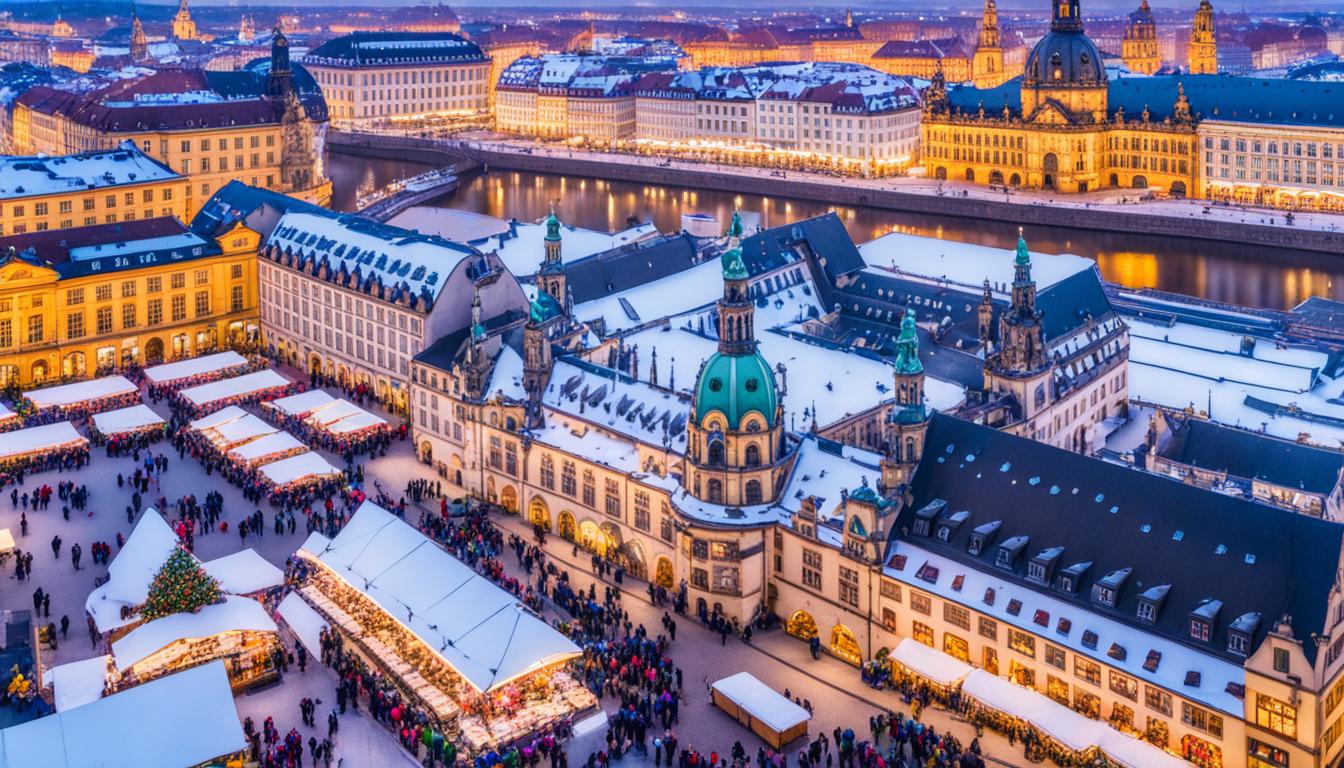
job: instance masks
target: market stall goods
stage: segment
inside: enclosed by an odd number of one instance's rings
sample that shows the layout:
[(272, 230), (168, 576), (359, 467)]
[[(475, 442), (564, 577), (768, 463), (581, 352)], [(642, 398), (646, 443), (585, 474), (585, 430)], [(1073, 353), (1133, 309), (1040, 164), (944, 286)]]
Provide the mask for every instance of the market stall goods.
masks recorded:
[(266, 366), (265, 360), (258, 358), (250, 359), (231, 350), (148, 367), (143, 372), (145, 381), (157, 394), (169, 394), (176, 390), (226, 378), (235, 377)]
[(342, 475), (342, 470), (332, 465), (315, 452), (306, 451), (281, 460), (261, 465), (259, 471), (265, 482), (273, 488), (283, 489), (296, 485), (319, 482)]
[(272, 653), (279, 647), (278, 628), (259, 602), (248, 598), (232, 597), (196, 610), (171, 614), (142, 624), (113, 643), (111, 647), (116, 678), (113, 688), (125, 688), (219, 659), (226, 660), (231, 683), (236, 690), (274, 677), (279, 672), (271, 662)]
[(147, 436), (162, 437), (166, 429), (166, 421), (145, 404), (141, 403), (129, 407), (95, 414), (90, 418), (89, 431), (94, 443), (101, 445), (112, 440), (125, 439), (134, 436)]
[(292, 393), (298, 387), (273, 370), (267, 369), (240, 376), (216, 381), (180, 390), (171, 396), (171, 401), (175, 407), (191, 415), (197, 415), (230, 405), (241, 405), (284, 396)]
[(110, 376), (30, 391), (24, 394), (24, 403), (39, 417), (49, 414), (58, 414), (67, 418), (75, 418), (107, 410), (129, 406), (140, 402), (139, 387), (123, 376)]
[(13, 473), (46, 469), (56, 466), (68, 460), (88, 460), (89, 441), (77, 432), (70, 421), (62, 421), (0, 433), (0, 473)]
[(0, 432), (7, 431), (21, 427), (23, 422), (19, 415), (4, 403), (0, 403)]
[(802, 707), (767, 686), (748, 672), (741, 672), (711, 683), (712, 700), (716, 706), (750, 729), (774, 748), (779, 749), (797, 739), (806, 735), (811, 715)]

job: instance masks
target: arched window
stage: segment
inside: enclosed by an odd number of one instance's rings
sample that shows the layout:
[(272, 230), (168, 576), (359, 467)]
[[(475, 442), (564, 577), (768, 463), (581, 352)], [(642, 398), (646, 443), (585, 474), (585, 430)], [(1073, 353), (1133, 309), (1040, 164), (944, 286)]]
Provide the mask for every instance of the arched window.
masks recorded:
[(710, 479), (707, 483), (707, 487), (708, 501), (712, 503), (723, 503), (723, 486), (721, 481), (717, 479)]
[(760, 446), (751, 444), (746, 447), (744, 457), (744, 462), (745, 466), (752, 467), (759, 466), (761, 462)]
[(745, 503), (750, 505), (757, 504), (763, 503), (761, 483), (757, 480), (748, 480), (745, 485)]
[(916, 443), (914, 437), (907, 437), (905, 451), (906, 457), (905, 461), (913, 461), (917, 460)]
[(725, 463), (725, 447), (722, 440), (716, 438), (710, 440), (708, 446), (708, 463), (712, 465), (721, 465)]

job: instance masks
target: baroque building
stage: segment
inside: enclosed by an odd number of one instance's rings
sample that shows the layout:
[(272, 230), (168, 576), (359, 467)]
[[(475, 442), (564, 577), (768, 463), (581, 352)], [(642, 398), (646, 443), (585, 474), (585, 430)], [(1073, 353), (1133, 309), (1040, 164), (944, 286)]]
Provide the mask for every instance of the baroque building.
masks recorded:
[(172, 21), (171, 27), (172, 37), (177, 40), (197, 40), (199, 35), (196, 23), (191, 17), (187, 0), (179, 0), (178, 8)]
[(1187, 50), (1188, 70), (1191, 74), (1218, 74), (1218, 66), (1217, 43), (1215, 29), (1214, 11), (1210, 0), (1201, 0), (1194, 17)]
[(1139, 8), (1127, 17), (1122, 43), (1122, 57), (1126, 67), (1132, 72), (1139, 74), (1150, 75), (1156, 72), (1162, 64), (1156, 25), (1148, 0), (1141, 0)]

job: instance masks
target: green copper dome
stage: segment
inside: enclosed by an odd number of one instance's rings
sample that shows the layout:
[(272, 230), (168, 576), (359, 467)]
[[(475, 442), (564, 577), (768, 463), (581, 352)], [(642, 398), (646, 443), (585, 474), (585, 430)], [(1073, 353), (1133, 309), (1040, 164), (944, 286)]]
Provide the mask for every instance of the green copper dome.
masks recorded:
[(728, 248), (721, 257), (721, 262), (723, 277), (727, 280), (743, 280), (748, 279), (749, 275), (745, 267), (742, 257), (741, 248)]
[(916, 332), (915, 314), (913, 308), (908, 308), (902, 321), (900, 334), (896, 342), (896, 353), (894, 365), (897, 374), (904, 375), (914, 375), (923, 372), (923, 367), (918, 355), (918, 338)]
[(1029, 265), (1031, 260), (1029, 250), (1023, 234), (1020, 229), (1019, 238), (1016, 248), (1015, 264), (1020, 265)]
[(700, 372), (695, 391), (695, 415), (702, 422), (711, 411), (718, 411), (725, 416), (727, 423), (723, 428), (727, 431), (736, 431), (742, 428), (743, 417), (752, 412), (758, 412), (762, 417), (767, 429), (774, 426), (779, 401), (777, 385), (772, 369), (759, 352), (737, 356), (716, 353), (708, 360)]
[(550, 241), (557, 241), (561, 239), (560, 230), (560, 222), (556, 216), (553, 208), (552, 208), (545, 222), (546, 230), (545, 240)]
[(741, 238), (744, 232), (744, 228), (740, 217), (740, 213), (738, 209), (734, 209), (728, 232), (729, 238)]

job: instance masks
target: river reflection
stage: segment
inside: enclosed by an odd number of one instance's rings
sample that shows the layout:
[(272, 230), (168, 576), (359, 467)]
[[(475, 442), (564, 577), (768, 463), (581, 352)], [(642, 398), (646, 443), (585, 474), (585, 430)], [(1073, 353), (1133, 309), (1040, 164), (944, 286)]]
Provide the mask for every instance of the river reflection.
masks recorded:
[[(569, 177), (500, 170), (469, 179), (457, 192), (437, 204), (505, 218), (540, 220), (553, 202), (561, 219), (576, 226), (606, 230), (626, 227), (629, 221), (653, 221), (662, 232), (677, 231), (683, 213), (705, 213), (726, 222), (734, 207), (760, 212), (764, 226), (774, 226), (836, 210), (857, 243), (894, 231), (1011, 249), (1017, 238), (1017, 228), (1009, 224), (863, 208), (834, 207), (818, 202)], [(1248, 306), (1291, 307), (1312, 294), (1344, 299), (1344, 260), (1333, 255), (1197, 240), (1111, 233), (1070, 228), (1033, 226), (1026, 234), (1033, 250), (1045, 253), (1072, 253), (1095, 259), (1106, 279), (1128, 287), (1150, 287)], [(351, 210), (360, 184), (379, 185), (423, 171), (427, 166), (409, 161), (372, 160), (343, 155), (330, 155), (329, 166), (335, 189), (334, 207)]]

